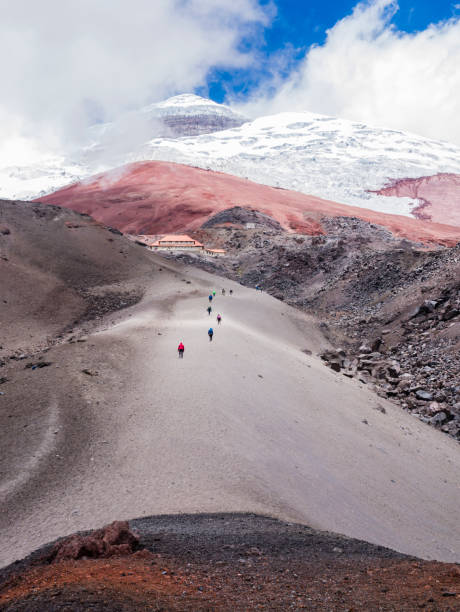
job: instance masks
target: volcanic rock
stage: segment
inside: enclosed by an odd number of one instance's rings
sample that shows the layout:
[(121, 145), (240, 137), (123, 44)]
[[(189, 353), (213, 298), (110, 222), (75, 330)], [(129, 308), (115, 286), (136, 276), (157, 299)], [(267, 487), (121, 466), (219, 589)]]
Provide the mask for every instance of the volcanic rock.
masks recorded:
[(433, 399), (433, 395), (430, 393), (424, 390), (417, 390), (416, 393), (416, 397), (421, 400), (426, 401), (430, 401)]
[(447, 416), (445, 412), (441, 411), (442, 412), (439, 412), (431, 418), (430, 422), (435, 425), (441, 424), (445, 422), (447, 420)]
[(138, 546), (138, 538), (129, 528), (128, 521), (116, 521), (103, 528), (86, 535), (80, 534), (75, 534), (57, 543), (49, 554), (48, 559), (49, 562), (58, 562), (67, 559), (71, 559), (75, 560), (84, 557), (94, 558), (105, 557), (109, 557), (117, 555), (127, 555), (136, 551)]

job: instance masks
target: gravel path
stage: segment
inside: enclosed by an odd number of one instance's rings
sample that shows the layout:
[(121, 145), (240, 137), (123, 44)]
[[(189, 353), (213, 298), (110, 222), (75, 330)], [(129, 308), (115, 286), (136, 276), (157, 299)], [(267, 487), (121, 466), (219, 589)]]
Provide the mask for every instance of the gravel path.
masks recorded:
[[(267, 295), (225, 281), (226, 288), (234, 287), (234, 296), (220, 297), (221, 280), (202, 272), (163, 263), (161, 277), (138, 305), (110, 320), (115, 322), (86, 341), (49, 350), (47, 359), (60, 365), (61, 386), (56, 387), (56, 370), (45, 368), (39, 374), (41, 397), (57, 400), (60, 427), (54, 446), (46, 445), (38, 467), (24, 476), (18, 467), (18, 486), (0, 508), (0, 563), (6, 564), (57, 537), (79, 530), (98, 527), (113, 520), (167, 513), (224, 512), (257, 512), (351, 536), (425, 558), (449, 561), (460, 561), (459, 488), (459, 445), (367, 391), (363, 385), (326, 369), (315, 355), (325, 344), (313, 320)], [(211, 317), (206, 312), (208, 292), (214, 288), (217, 292)], [(179, 361), (176, 349), (181, 339), (185, 345), (185, 358)], [(216, 331), (211, 344), (206, 334), (211, 320)], [(223, 323), (218, 327), (214, 317), (220, 311)], [(386, 407), (385, 415), (378, 408), (378, 404)]]

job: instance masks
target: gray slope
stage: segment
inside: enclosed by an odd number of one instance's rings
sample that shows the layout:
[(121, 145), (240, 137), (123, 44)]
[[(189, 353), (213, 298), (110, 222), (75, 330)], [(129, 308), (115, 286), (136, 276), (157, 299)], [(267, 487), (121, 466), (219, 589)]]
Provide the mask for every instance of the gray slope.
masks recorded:
[[(324, 342), (313, 320), (270, 297), (209, 275), (167, 264), (156, 258), (163, 271), (142, 302), (127, 313), (112, 317), (113, 325), (93, 336), (88, 343), (59, 347), (47, 353), (62, 366), (59, 375), (76, 394), (60, 395), (51, 367), (41, 373), (41, 397), (54, 398), (51, 426), (60, 430), (53, 440), (49, 429), (40, 435), (48, 441), (41, 447), (43, 454), (26, 474), (17, 465), (0, 518), (1, 562), (5, 564), (50, 540), (76, 530), (92, 528), (115, 519), (166, 513), (240, 511), (258, 512), (363, 539), (425, 558), (460, 562), (459, 487), (459, 448), (455, 442), (374, 395), (361, 385), (327, 369), (315, 355)], [(211, 320), (205, 311), (209, 289), (219, 290), (222, 282), (235, 289), (235, 296), (217, 297)], [(184, 361), (177, 359), (176, 346), (181, 339), (187, 345)], [(83, 366), (96, 369), (100, 375), (91, 378), (80, 373)], [(216, 332), (212, 344), (205, 333), (212, 319)], [(28, 452), (35, 455), (40, 442), (39, 435)], [(224, 319), (219, 328), (213, 316), (220, 311)], [(386, 415), (375, 409), (378, 403), (386, 407)], [(308, 356), (301, 349), (310, 349), (314, 355)]]

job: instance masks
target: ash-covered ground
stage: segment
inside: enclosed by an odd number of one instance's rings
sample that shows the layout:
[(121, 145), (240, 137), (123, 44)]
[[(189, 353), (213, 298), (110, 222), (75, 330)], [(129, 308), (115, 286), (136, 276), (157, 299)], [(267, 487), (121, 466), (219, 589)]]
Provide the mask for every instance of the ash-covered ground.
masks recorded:
[[(323, 332), (337, 349), (323, 356), (326, 363), (346, 376), (353, 377), (370, 386), (381, 396), (391, 399), (421, 419), (460, 440), (460, 244), (452, 248), (435, 248), (395, 237), (385, 228), (354, 218), (325, 218), (320, 221), (328, 233), (323, 236), (306, 236), (284, 232), (271, 218), (261, 214), (236, 208), (219, 214), (193, 235), (202, 241), (227, 250), (225, 258), (213, 259), (198, 255), (176, 254), (167, 256), (200, 267), (252, 287), (258, 286), (272, 295), (321, 319)], [(248, 222), (255, 228), (246, 229)]]

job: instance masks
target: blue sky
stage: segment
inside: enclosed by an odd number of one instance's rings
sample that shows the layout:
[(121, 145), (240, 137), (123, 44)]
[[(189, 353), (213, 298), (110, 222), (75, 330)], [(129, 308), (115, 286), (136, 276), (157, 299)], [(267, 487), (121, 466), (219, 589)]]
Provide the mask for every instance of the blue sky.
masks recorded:
[[(324, 44), (326, 37), (326, 31), (343, 18), (352, 13), (354, 7), (358, 4), (358, 0), (273, 0), (277, 13), (271, 24), (261, 32), (259, 63), (256, 69), (244, 70), (214, 70), (210, 72), (208, 86), (197, 89), (197, 93), (208, 96), (218, 102), (223, 102), (229, 94), (238, 93), (244, 96), (249, 95), (266, 77), (267, 62), (275, 54), (291, 47), (291, 63), (286, 68), (287, 73), (296, 62), (301, 60), (310, 46), (314, 44)], [(431, 24), (447, 20), (460, 15), (460, 1), (440, 0), (398, 0), (399, 9), (391, 20), (394, 27), (403, 32), (412, 33), (424, 30)], [(267, 1), (261, 1), (260, 5), (267, 5)], [(244, 40), (240, 47), (246, 46)]]
[[(0, 78), (4, 86), (0, 100), (0, 154), (9, 164), (40, 148), (59, 151), (79, 143), (87, 128), (98, 122), (112, 121), (142, 107), (180, 93), (194, 92), (231, 105), (250, 118), (281, 112), (312, 112), (411, 132), (460, 144), (460, 120), (458, 110), (460, 95), (460, 0), (325, 0), (96, 0), (0, 0)], [(143, 138), (143, 128), (137, 124), (129, 131), (137, 138)]]

